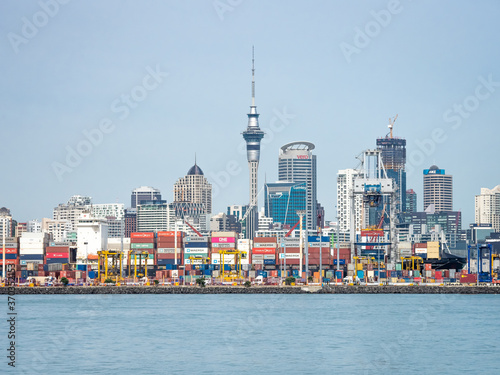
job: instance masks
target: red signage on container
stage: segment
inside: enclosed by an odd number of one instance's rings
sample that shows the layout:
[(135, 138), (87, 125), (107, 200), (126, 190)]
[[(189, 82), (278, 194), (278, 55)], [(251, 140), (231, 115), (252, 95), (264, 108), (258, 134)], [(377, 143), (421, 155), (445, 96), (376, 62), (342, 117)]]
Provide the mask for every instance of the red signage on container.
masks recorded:
[(276, 253), (276, 249), (274, 248), (253, 248), (252, 250), (252, 254), (274, 254)]
[[(6, 254), (16, 254), (18, 253), (18, 249), (14, 248), (6, 248), (5, 251)], [(2, 251), (4, 250), (0, 249), (0, 255), (4, 252)]]
[[(157, 231), (157, 236), (160, 237), (175, 237), (175, 231), (159, 231), (158, 233)], [(178, 237), (182, 236), (182, 232), (181, 231), (177, 231), (177, 235)]]
[(133, 232), (130, 234), (131, 238), (154, 238), (154, 233), (152, 232)]
[(68, 258), (69, 253), (67, 252), (65, 253), (48, 253), (46, 254), (46, 258)]

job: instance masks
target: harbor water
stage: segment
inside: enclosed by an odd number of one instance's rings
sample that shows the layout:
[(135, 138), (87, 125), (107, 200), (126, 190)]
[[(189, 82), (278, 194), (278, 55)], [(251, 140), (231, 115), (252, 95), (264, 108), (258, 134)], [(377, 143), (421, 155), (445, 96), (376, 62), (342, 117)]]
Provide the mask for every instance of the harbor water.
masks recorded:
[[(51, 374), (272, 374), (443, 374), (466, 373), (497, 374), (500, 364), (498, 343), (500, 299), (497, 295), (249, 295), (16, 295), (16, 369), (7, 365), (9, 361), (4, 354), (0, 366), (0, 373)], [(6, 317), (1, 325), (2, 348), (5, 353), (8, 346)], [(7, 318), (7, 297), (4, 295), (4, 314)]]

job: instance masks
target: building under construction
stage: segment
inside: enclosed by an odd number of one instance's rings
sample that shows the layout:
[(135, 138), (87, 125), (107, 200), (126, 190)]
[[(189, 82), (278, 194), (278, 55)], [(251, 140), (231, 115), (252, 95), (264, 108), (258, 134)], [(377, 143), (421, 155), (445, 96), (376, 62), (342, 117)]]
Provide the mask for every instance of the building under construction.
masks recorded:
[(406, 212), (406, 172), (405, 168), (406, 162), (406, 140), (402, 138), (393, 137), (393, 126), (397, 116), (393, 120), (389, 119), (389, 126), (390, 132), (383, 138), (378, 138), (376, 142), (377, 147), (382, 153), (382, 159), (388, 178), (393, 178), (396, 184), (397, 193), (396, 208), (396, 212)]

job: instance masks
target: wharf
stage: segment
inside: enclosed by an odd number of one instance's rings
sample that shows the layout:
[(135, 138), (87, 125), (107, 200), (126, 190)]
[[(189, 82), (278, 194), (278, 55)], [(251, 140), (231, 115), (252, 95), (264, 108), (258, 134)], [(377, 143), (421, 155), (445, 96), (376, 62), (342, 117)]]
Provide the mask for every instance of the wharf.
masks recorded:
[[(241, 286), (209, 286), (205, 287), (183, 286), (86, 286), (50, 287), (15, 287), (14, 292), (18, 295), (34, 295), (47, 294), (51, 295), (62, 294), (174, 294), (500, 294), (500, 286), (467, 286), (461, 285), (451, 286), (444, 286), (438, 285), (434, 286), (424, 285), (402, 286), (393, 285), (373, 286), (340, 285), (338, 286), (328, 286), (321, 288), (317, 288), (294, 286), (253, 286), (248, 288)], [(0, 294), (7, 294), (9, 289), (1, 286)]]

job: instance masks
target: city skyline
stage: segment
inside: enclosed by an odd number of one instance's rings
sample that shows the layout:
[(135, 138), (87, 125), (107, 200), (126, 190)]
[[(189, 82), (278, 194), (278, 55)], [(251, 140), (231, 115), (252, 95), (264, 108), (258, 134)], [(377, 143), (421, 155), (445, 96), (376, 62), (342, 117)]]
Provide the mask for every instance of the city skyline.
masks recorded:
[[(474, 222), (474, 198), (482, 187), (498, 186), (498, 175), (480, 173), (476, 165), (495, 171), (494, 137), (483, 137), (480, 160), (466, 154), (471, 139), (494, 132), (499, 81), (498, 51), (487, 47), (494, 44), (500, 7), (494, 3), (470, 4), (466, 2), (401, 2), (398, 9), (388, 9), (388, 3), (352, 4), (273, 2), (265, 5), (244, 3), (222, 13), (209, 2), (202, 5), (174, 1), (150, 7), (151, 3), (133, 4), (88, 2), (85, 6), (76, 2), (63, 3), (43, 27), (32, 19), (37, 12), (45, 12), (38, 3), (2, 3), (2, 62), (1, 122), (4, 137), (9, 140), (2, 148), (3, 160), (16, 160), (17, 177), (1, 187), (2, 202), (20, 222), (48, 216), (54, 207), (75, 194), (92, 196), (97, 203), (127, 202), (131, 189), (144, 185), (160, 188), (169, 203), (174, 199), (170, 188), (189, 166), (194, 151), (214, 191), (214, 212), (225, 212), (227, 205), (248, 203), (245, 146), (240, 134), (248, 106), (249, 49), (255, 43), (258, 53), (260, 126), (267, 133), (262, 142), (259, 183), (277, 180), (276, 161), (280, 146), (303, 138), (315, 143), (318, 162), (318, 200), (325, 207), (326, 219), (335, 220), (336, 171), (356, 167), (356, 157), (363, 149), (376, 148), (375, 139), (386, 135), (388, 118), (399, 114), (393, 134), (406, 139), (409, 164), (407, 187), (422, 197), (421, 171), (436, 163), (454, 176), (454, 210), (462, 210), (464, 223)], [(152, 19), (146, 27), (137, 27), (136, 14)], [(419, 26), (424, 16), (433, 20), (424, 31)], [(92, 27), (84, 21), (86, 16), (97, 17)], [(15, 168), (4, 165), (4, 170), (13, 173)], [(82, 155), (72, 155), (79, 147)], [(164, 143), (173, 136), (176, 142)], [(28, 23), (34, 24), (29, 35)]]

